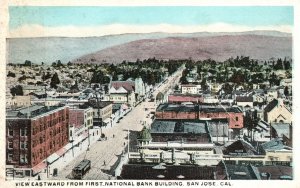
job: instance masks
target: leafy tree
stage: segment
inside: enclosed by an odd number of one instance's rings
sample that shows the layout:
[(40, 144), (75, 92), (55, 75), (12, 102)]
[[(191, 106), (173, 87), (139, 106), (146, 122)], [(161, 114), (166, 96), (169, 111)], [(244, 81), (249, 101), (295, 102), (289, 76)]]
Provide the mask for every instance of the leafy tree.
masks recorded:
[(28, 60), (26, 60), (25, 59), (24, 66), (31, 66), (32, 64), (32, 62)]
[(284, 90), (284, 94), (285, 96), (289, 96), (289, 90), (287, 86), (285, 86)]
[(233, 86), (228, 83), (226, 83), (223, 85), (223, 89), (225, 93), (226, 94), (232, 94), (233, 88)]
[(14, 73), (10, 71), (9, 71), (7, 75), (7, 77), (15, 77), (16, 76), (15, 73)]
[(55, 88), (56, 89), (58, 84), (60, 84), (60, 81), (57, 73), (56, 73), (52, 76), (51, 80), (50, 85), (51, 88)]
[(208, 88), (207, 82), (206, 78), (203, 78), (200, 84), (201, 86), (202, 91), (203, 90), (207, 90)]
[(18, 85), (10, 89), (11, 94), (14, 96), (18, 95), (21, 96), (23, 95), (23, 90), (22, 86)]

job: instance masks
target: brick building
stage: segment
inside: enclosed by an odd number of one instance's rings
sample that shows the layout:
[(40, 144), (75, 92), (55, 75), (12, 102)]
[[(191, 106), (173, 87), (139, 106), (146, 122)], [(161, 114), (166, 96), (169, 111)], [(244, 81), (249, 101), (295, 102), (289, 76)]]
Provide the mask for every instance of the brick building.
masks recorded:
[(168, 102), (171, 103), (179, 103), (186, 102), (199, 103), (203, 103), (203, 99), (204, 100), (202, 96), (200, 95), (196, 95), (188, 94), (190, 95), (177, 94), (173, 94), (168, 96)]
[(210, 106), (200, 106), (199, 113), (199, 119), (202, 119), (207, 118), (212, 120), (221, 119), (227, 119), (229, 126), (229, 128), (239, 128), (237, 129), (243, 128), (243, 114), (241, 110), (237, 107), (233, 107), (225, 108), (217, 106), (216, 107)]
[(224, 119), (228, 121), (229, 128), (239, 128), (237, 129), (243, 128), (243, 114), (241, 110), (237, 107), (230, 107), (224, 108), (226, 107), (208, 105), (186, 104), (187, 105), (181, 104), (169, 104), (165, 103), (158, 106), (156, 110), (155, 115), (156, 119), (188, 119), (193, 120), (191, 119), (214, 120), (220, 120)]
[(185, 105), (181, 104), (170, 104), (166, 103), (164, 104), (160, 104), (156, 110), (155, 115), (156, 119), (198, 119), (199, 117), (199, 106), (197, 105), (189, 104)]
[(52, 106), (53, 107), (35, 106), (30, 106), (30, 107), (9, 111), (7, 111), (6, 118), (6, 165), (13, 165), (15, 170), (17, 169), (21, 173), (28, 176), (37, 173), (47, 166), (46, 158), (60, 149), (68, 143), (69, 112), (68, 107)]

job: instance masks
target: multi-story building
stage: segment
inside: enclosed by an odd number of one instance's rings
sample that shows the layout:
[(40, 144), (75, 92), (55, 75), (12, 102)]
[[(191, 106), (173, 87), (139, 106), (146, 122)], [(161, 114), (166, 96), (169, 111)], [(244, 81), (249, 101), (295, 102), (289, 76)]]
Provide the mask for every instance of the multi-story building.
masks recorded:
[(80, 105), (76, 107), (74, 106), (70, 107), (69, 112), (70, 110), (70, 133), (69, 137), (71, 140), (75, 140), (78, 138), (82, 137), (82, 139), (86, 138), (86, 136), (88, 133), (88, 129), (93, 127), (93, 108), (85, 105)]
[(168, 95), (168, 102), (171, 103), (181, 103), (186, 102), (199, 103), (203, 103), (203, 97), (200, 95), (196, 95), (188, 94), (190, 95), (176, 94), (171, 94), (173, 95)]
[(98, 101), (98, 102), (94, 99), (93, 99), (88, 102), (84, 104), (93, 108), (93, 125), (96, 126), (105, 126), (112, 123), (112, 110), (113, 106), (111, 101)]
[(158, 106), (156, 110), (155, 115), (156, 119), (189, 119), (216, 120), (220, 120), (224, 119), (228, 121), (229, 128), (231, 128), (238, 129), (243, 128), (243, 112), (237, 107), (227, 107), (227, 108), (220, 106), (205, 105), (191, 104), (169, 104), (165, 103)]
[(181, 93), (184, 94), (199, 94), (199, 92), (201, 88), (201, 86), (199, 85), (188, 84), (186, 85), (181, 85)]
[(60, 149), (68, 143), (69, 111), (69, 107), (55, 106), (50, 107), (40, 106), (30, 106), (30, 107), (7, 111), (6, 118), (6, 165), (13, 165), (15, 170), (24, 175), (29, 175), (36, 174), (47, 166), (47, 157), (48, 157)]

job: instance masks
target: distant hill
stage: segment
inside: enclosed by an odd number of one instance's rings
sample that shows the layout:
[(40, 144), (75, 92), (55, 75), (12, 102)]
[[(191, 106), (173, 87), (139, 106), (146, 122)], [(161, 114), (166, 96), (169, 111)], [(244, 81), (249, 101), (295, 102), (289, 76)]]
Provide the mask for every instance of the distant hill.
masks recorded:
[(258, 35), (248, 35), (232, 35), (196, 37), (171, 37), (159, 39), (146, 39), (138, 40), (107, 48), (94, 53), (89, 54), (76, 59), (72, 62), (79, 63), (119, 63), (125, 60), (130, 61), (134, 61), (137, 59), (146, 59), (154, 57), (157, 59), (180, 59), (191, 58), (195, 60), (201, 60), (209, 58), (221, 61), (230, 58), (228, 57), (245, 56), (249, 56), (254, 59), (267, 60), (273, 57), (275, 58), (280, 57), (292, 57), (292, 37), (282, 37)]
[(68, 62), (86, 55), (100, 51), (108, 48), (143, 39), (160, 39), (173, 37), (186, 38), (212, 37), (230, 35), (230, 36), (249, 35), (260, 35), (278, 37), (287, 37), (291, 41), (291, 34), (274, 31), (247, 31), (249, 32), (221, 33), (202, 32), (196, 33), (163, 33), (159, 32), (155, 33), (138, 34), (130, 34), (112, 35), (97, 37), (84, 37), (80, 38), (68, 37), (53, 37), (31, 38), (8, 38), (7, 41), (7, 62), (12, 63), (24, 63), (25, 60), (29, 60), (35, 63), (39, 64), (43, 62), (47, 64), (51, 63), (59, 59), (64, 63)]

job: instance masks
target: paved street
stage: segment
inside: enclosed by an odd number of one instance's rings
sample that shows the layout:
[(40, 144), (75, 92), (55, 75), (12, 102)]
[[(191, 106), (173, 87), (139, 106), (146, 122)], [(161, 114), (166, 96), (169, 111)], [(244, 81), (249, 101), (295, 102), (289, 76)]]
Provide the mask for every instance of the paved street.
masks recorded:
[[(104, 128), (103, 133), (109, 138), (104, 141), (96, 141), (97, 137), (95, 136), (91, 138), (91, 143), (95, 142), (88, 151), (84, 151), (77, 157), (66, 166), (62, 169), (59, 169), (58, 177), (52, 177), (52, 179), (67, 179), (72, 178), (70, 174), (74, 166), (84, 159), (88, 159), (91, 160), (92, 166), (91, 170), (86, 175), (83, 179), (110, 179), (110, 175), (109, 175), (111, 167), (115, 164), (122, 153), (127, 145), (127, 130), (128, 128), (131, 134), (136, 134), (136, 131), (140, 131), (143, 127), (142, 122), (147, 121), (146, 125), (151, 123), (150, 115), (147, 119), (146, 116), (151, 111), (144, 111), (144, 107), (150, 108), (154, 108), (154, 102), (146, 102), (141, 103), (130, 112), (117, 124), (111, 128)], [(99, 136), (100, 134), (100, 128), (99, 130)], [(130, 139), (132, 136), (130, 134)], [(103, 164), (105, 160), (105, 165)]]
[[(98, 141), (100, 134), (100, 129), (97, 130), (93, 129), (91, 134), (90, 141), (91, 144), (89, 150), (86, 150), (88, 143), (88, 139), (83, 142), (79, 147), (75, 147), (74, 152), (70, 150), (60, 162), (52, 165), (52, 168), (58, 168), (58, 176), (54, 177), (50, 176), (50, 179), (72, 179), (71, 172), (74, 167), (83, 159), (87, 159), (91, 160), (91, 169), (84, 177), (84, 179), (91, 180), (104, 180), (113, 178), (113, 171), (119, 161), (118, 161), (123, 153), (127, 152), (128, 139), (127, 138), (129, 128), (130, 133), (130, 151), (134, 150), (136, 143), (136, 134), (145, 126), (150, 126), (152, 121), (150, 112), (156, 109), (155, 102), (149, 102), (147, 98), (146, 101), (141, 103), (137, 106), (122, 119), (112, 127), (103, 128), (103, 133), (107, 136), (107, 140)], [(173, 76), (169, 77), (168, 81), (163, 84), (154, 91), (154, 96), (161, 91), (165, 92), (175, 84), (177, 83), (180, 77), (182, 70), (176, 72)], [(144, 111), (146, 107), (148, 111)]]

